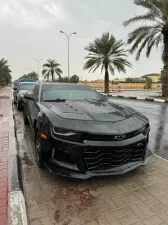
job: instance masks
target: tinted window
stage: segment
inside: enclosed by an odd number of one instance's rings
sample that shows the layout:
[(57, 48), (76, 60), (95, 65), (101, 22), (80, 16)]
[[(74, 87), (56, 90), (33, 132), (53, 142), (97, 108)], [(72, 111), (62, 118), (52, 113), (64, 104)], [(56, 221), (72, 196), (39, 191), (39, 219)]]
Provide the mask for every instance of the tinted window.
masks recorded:
[(19, 89), (22, 90), (30, 90), (30, 91), (34, 89), (32, 88), (34, 88), (36, 84), (31, 83), (29, 84), (24, 84), (20, 83), (19, 85)]
[(99, 94), (90, 88), (88, 87), (76, 85), (77, 86), (65, 85), (60, 85), (62, 86), (56, 85), (43, 85), (42, 92), (41, 100), (44, 101), (53, 101), (57, 99), (74, 100), (87, 100), (92, 99), (97, 100), (101, 100), (103, 99), (100, 94)]

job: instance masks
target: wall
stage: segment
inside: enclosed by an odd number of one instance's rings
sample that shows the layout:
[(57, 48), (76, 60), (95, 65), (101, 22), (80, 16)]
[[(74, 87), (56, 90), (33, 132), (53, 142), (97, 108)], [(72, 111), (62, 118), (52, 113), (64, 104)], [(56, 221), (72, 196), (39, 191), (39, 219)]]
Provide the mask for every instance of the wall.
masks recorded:
[[(120, 83), (121, 90), (122, 89), (144, 89), (145, 83)], [(79, 83), (84, 84), (90, 86), (94, 88), (104, 88), (104, 82), (81, 82)], [(159, 89), (159, 86), (161, 89), (161, 84), (159, 83), (153, 83), (152, 88), (153, 89)], [(109, 87), (110, 85), (110, 89), (118, 89), (118, 84), (111, 84), (110, 82)]]
[(154, 82), (158, 82), (160, 78), (160, 76), (149, 76), (152, 80)]

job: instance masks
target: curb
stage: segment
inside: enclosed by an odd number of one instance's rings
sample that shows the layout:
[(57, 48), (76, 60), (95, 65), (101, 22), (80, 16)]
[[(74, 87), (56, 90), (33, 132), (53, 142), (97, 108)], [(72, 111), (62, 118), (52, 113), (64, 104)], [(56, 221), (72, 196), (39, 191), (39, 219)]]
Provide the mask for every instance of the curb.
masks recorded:
[(168, 98), (167, 100), (159, 99), (152, 98), (146, 97), (146, 98), (134, 96), (124, 96), (120, 95), (106, 94), (102, 93), (102, 95), (109, 97), (121, 98), (125, 99), (140, 100), (154, 102), (164, 103), (168, 103)]
[[(130, 92), (133, 91), (147, 91), (145, 92), (149, 91), (147, 92), (154, 91), (158, 91), (158, 92), (162, 90), (159, 89), (109, 89), (109, 92), (117, 92), (130, 91)], [(100, 88), (93, 88), (97, 91), (104, 92), (104, 89)]]
[(8, 200), (8, 205), (9, 203), (8, 210), (8, 225), (10, 224), (15, 225), (27, 225), (27, 216), (26, 212), (25, 201), (22, 191), (13, 191), (9, 193)]
[(154, 154), (156, 157), (167, 162), (168, 162), (168, 160), (158, 155)]
[(17, 152), (17, 142), (15, 134), (14, 116), (13, 113), (13, 105), (11, 101), (11, 110), (9, 122), (9, 150), (8, 154), (9, 158), (8, 163), (8, 225), (28, 225), (27, 218), (26, 208), (25, 203), (25, 199), (22, 192), (19, 177), (19, 164)]

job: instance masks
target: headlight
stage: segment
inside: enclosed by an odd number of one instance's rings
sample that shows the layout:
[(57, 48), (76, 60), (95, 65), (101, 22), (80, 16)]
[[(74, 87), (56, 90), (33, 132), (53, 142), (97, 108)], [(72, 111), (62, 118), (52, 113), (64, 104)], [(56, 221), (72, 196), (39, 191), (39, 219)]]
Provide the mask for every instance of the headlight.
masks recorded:
[(65, 129), (59, 128), (53, 128), (53, 131), (55, 135), (64, 136), (68, 137), (76, 135), (77, 133), (72, 132)]
[(62, 128), (54, 127), (52, 128), (53, 134), (55, 137), (63, 138), (69, 140), (76, 141), (80, 141), (81, 135), (82, 134), (78, 133)]
[(143, 134), (145, 136), (147, 136), (148, 135), (150, 131), (150, 127), (149, 124), (147, 125), (140, 130), (139, 132)]

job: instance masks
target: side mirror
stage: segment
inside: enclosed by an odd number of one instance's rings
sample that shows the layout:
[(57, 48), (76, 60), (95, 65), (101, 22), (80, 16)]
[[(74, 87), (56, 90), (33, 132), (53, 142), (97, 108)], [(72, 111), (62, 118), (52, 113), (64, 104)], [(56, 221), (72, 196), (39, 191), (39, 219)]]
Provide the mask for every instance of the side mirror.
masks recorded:
[(31, 94), (25, 94), (24, 98), (28, 100), (35, 100), (33, 95)]

